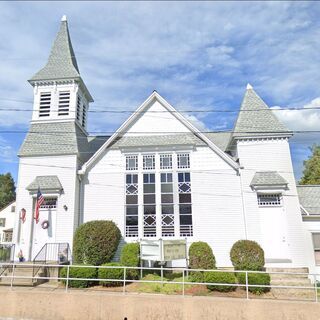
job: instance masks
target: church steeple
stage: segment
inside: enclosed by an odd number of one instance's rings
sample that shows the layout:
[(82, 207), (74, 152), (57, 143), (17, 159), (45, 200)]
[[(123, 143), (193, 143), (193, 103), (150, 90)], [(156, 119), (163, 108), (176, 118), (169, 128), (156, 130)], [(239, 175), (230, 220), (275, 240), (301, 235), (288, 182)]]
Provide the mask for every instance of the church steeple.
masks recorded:
[(76, 79), (80, 79), (80, 74), (70, 37), (66, 16), (63, 16), (61, 22), (60, 29), (57, 35), (52, 47), (51, 52), (46, 65), (29, 80), (30, 82), (42, 80), (49, 80)]
[(79, 125), (82, 129), (86, 130), (87, 114), (90, 102), (94, 101), (81, 77), (74, 51), (72, 45), (66, 16), (63, 16), (61, 20), (60, 29), (55, 39), (46, 65), (32, 77), (29, 81), (34, 88), (34, 109), (32, 118), (32, 122), (50, 122), (73, 121)]

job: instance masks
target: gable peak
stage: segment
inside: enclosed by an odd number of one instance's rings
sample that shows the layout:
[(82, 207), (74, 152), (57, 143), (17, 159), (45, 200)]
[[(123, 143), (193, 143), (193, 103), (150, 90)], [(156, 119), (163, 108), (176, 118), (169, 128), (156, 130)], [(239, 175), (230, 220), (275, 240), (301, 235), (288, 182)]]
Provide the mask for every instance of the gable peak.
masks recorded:
[(67, 16), (65, 15), (63, 15), (61, 19), (61, 22), (67, 22)]
[(249, 83), (247, 83), (246, 89), (248, 90), (253, 89), (252, 85)]

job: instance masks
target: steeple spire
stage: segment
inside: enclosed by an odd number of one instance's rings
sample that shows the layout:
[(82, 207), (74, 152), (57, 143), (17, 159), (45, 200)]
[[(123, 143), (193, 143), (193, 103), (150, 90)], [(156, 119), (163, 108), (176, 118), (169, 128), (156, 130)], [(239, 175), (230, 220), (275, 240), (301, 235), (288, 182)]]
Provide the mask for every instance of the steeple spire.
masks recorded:
[(250, 84), (248, 84), (241, 106), (240, 110), (234, 129), (233, 137), (235, 138), (239, 137), (274, 136), (282, 135), (291, 136), (292, 134), (285, 125), (281, 123), (271, 110), (266, 104), (258, 95)]
[(36, 81), (51, 80), (78, 79), (80, 78), (80, 74), (76, 59), (72, 45), (69, 33), (67, 19), (65, 15), (61, 19), (60, 29), (57, 35), (52, 47), (51, 52), (46, 65), (29, 80), (31, 83)]

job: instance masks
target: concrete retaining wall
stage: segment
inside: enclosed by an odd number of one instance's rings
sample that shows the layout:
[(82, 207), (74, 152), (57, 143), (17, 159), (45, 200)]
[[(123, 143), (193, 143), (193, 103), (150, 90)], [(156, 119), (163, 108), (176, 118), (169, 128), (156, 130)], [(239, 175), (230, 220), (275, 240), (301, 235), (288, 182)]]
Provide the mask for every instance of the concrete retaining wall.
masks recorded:
[(55, 291), (51, 292), (37, 290), (12, 290), (1, 287), (0, 294), (0, 318), (55, 320), (65, 319), (70, 320), (125, 320), (169, 320), (261, 320), (273, 319), (280, 320), (318, 320), (320, 316), (320, 303), (306, 302), (291, 302), (260, 300), (248, 300), (229, 298), (191, 297), (152, 295), (126, 295), (95, 292), (73, 291), (68, 293)]

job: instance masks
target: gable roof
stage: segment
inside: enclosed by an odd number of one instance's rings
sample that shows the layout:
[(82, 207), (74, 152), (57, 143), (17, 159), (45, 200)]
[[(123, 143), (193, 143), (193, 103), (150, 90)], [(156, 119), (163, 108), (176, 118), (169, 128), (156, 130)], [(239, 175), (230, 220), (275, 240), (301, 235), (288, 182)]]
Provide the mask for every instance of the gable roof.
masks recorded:
[(150, 106), (150, 104), (156, 100), (169, 112), (171, 112), (176, 119), (177, 119), (189, 129), (195, 136), (203, 141), (215, 152), (223, 159), (233, 168), (237, 170), (240, 166), (228, 155), (214, 144), (207, 136), (202, 133), (185, 118), (182, 114), (178, 112), (162, 97), (155, 91), (145, 100), (145, 101), (119, 128), (101, 147), (83, 166), (79, 173), (82, 174), (102, 155), (104, 151), (108, 148), (118, 139), (124, 134), (131, 124), (133, 124), (139, 115), (141, 113)]
[(38, 176), (34, 179), (32, 183), (31, 183), (25, 188), (29, 191), (37, 191), (39, 187), (41, 191), (53, 190), (60, 191), (63, 189), (63, 188), (60, 181), (58, 177), (54, 175), (51, 176)]
[(297, 185), (297, 190), (300, 203), (303, 208), (307, 213), (307, 214), (314, 215), (320, 215), (320, 185)]
[(240, 109), (238, 117), (236, 121), (235, 126), (233, 132), (233, 138), (254, 137), (283, 136), (291, 136), (292, 132), (283, 124), (279, 120), (272, 111), (266, 104), (258, 95), (254, 90), (251, 85), (248, 84)]
[(52, 47), (51, 52), (46, 65), (32, 77), (29, 81), (50, 80), (71, 79), (80, 78), (80, 74), (76, 59), (72, 45), (69, 33), (67, 19), (62, 19), (59, 32), (56, 37)]
[(250, 185), (253, 186), (284, 186), (288, 184), (288, 183), (278, 172), (274, 171), (259, 171), (261, 172), (256, 172), (252, 180)]

